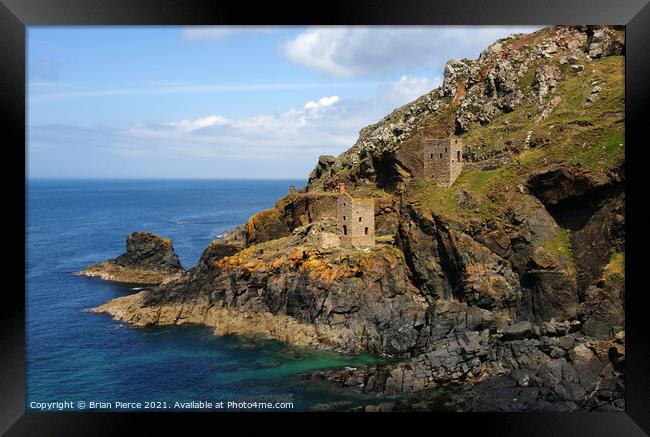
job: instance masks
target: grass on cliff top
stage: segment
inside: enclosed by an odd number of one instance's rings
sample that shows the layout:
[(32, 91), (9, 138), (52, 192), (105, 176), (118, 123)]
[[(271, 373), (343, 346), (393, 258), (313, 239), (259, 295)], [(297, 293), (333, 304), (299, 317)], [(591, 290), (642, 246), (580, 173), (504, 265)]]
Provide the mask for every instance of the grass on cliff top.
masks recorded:
[(528, 47), (532, 47), (538, 44), (543, 40), (549, 37), (552, 32), (553, 34), (553, 26), (548, 26), (528, 34), (525, 34), (520, 37), (514, 39), (504, 38), (499, 39), (498, 41), (503, 43), (507, 46), (514, 48), (525, 49)]
[[(585, 63), (585, 71), (582, 77), (565, 70), (556, 91), (546, 98), (546, 103), (555, 96), (560, 96), (561, 101), (547, 119), (537, 121), (539, 114), (536, 102), (529, 105), (522, 105), (510, 113), (501, 115), (486, 126), (476, 126), (462, 136), (467, 148), (484, 153), (486, 157), (509, 150), (514, 156), (510, 162), (494, 170), (473, 169), (464, 171), (450, 188), (439, 187), (431, 180), (412, 180), (407, 188), (407, 197), (421, 204), (424, 209), (460, 221), (478, 214), (486, 219), (503, 209), (513, 196), (504, 196), (505, 192), (525, 183), (530, 175), (546, 167), (558, 166), (578, 166), (597, 179), (607, 178), (608, 171), (619, 167), (625, 160), (624, 133), (624, 56), (612, 56)], [(594, 81), (602, 88), (597, 101), (591, 106), (583, 106), (594, 87)], [(460, 206), (458, 192), (463, 189), (471, 196), (470, 208)], [(525, 141), (529, 131), (534, 148), (526, 148)]]
[[(604, 177), (608, 171), (621, 165), (624, 159), (624, 56), (611, 56), (584, 63), (585, 67), (584, 74), (579, 76), (569, 70), (568, 64), (561, 67), (563, 78), (558, 81), (557, 89), (544, 99), (545, 106), (555, 97), (560, 97), (561, 101), (545, 120), (539, 119), (540, 112), (536, 102), (521, 105), (512, 112), (498, 116), (487, 126), (476, 126), (462, 136), (467, 150), (483, 158), (505, 153), (519, 153), (527, 148), (525, 143), (529, 132), (531, 144), (539, 149), (531, 163), (538, 165), (568, 164), (580, 166), (597, 177)], [(532, 87), (533, 67), (519, 81), (519, 86), (526, 95), (534, 93)], [(584, 105), (596, 85), (600, 86), (599, 99), (591, 106)]]
[[(462, 173), (450, 188), (439, 187), (432, 179), (413, 179), (407, 188), (407, 198), (420, 204), (426, 211), (435, 212), (458, 221), (469, 218), (478, 214), (487, 219), (493, 216), (498, 202), (498, 192), (506, 187), (511, 187), (514, 183), (514, 177), (511, 166), (505, 166), (492, 170), (482, 170), (476, 169)], [(462, 191), (468, 192), (470, 198), (465, 207), (461, 206), (462, 198)]]
[[(624, 56), (612, 56), (585, 63), (585, 72), (583, 77), (564, 72), (566, 78), (558, 84), (557, 94), (562, 97), (562, 101), (546, 120), (546, 127), (554, 126), (550, 140), (553, 147), (549, 147), (545, 157), (549, 160), (579, 165), (598, 176), (621, 165), (625, 158), (624, 141)], [(599, 98), (593, 105), (585, 107), (584, 104), (595, 86), (594, 82), (603, 89), (598, 94)]]

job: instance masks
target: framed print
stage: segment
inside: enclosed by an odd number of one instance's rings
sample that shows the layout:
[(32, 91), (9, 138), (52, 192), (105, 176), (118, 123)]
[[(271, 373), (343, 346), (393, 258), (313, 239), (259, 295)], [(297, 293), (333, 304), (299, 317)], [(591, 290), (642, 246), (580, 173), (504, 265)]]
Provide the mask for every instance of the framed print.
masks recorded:
[(645, 189), (644, 123), (648, 99), (648, 4), (574, 1), (521, 4), (514, 2), (332, 2), (309, 9), (199, 2), (132, 3), (4, 1), (1, 8), (5, 145), (5, 270), (10, 278), (3, 296), (2, 430), (9, 435), (128, 434), (139, 423), (176, 428), (238, 426), (245, 434), (299, 419), (318, 420), (324, 432), (336, 432), (342, 421), (357, 420), (383, 427), (400, 422), (440, 423), (496, 435), (644, 435), (648, 430), (648, 355), (644, 314), (648, 301), (642, 282), (648, 224)]

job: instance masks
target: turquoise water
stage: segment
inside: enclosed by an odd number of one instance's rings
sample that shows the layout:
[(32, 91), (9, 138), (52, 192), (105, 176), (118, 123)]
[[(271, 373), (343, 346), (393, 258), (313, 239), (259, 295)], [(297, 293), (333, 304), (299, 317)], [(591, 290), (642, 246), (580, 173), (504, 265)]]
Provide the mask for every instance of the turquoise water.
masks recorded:
[(345, 410), (378, 400), (331, 384), (304, 381), (299, 374), (319, 369), (364, 365), (377, 360), (369, 355), (349, 356), (290, 347), (279, 342), (254, 338), (214, 337), (208, 328), (197, 326), (179, 326), (152, 328), (136, 328), (87, 310), (116, 297), (137, 292), (137, 287), (72, 275), (88, 265), (123, 253), (126, 236), (136, 230), (149, 231), (171, 238), (185, 268), (193, 266), (208, 243), (258, 211), (269, 207), (293, 185), (301, 186), (305, 181), (39, 181), (28, 182), (27, 203), (27, 408), (33, 410), (42, 403), (69, 401), (75, 406), (63, 410), (79, 411), (78, 401), (85, 402), (86, 411), (91, 401), (110, 403), (109, 410), (121, 411), (116, 402), (154, 402), (156, 407), (173, 409), (174, 402), (223, 401), (225, 410), (228, 402), (292, 403), (280, 409), (286, 411)]

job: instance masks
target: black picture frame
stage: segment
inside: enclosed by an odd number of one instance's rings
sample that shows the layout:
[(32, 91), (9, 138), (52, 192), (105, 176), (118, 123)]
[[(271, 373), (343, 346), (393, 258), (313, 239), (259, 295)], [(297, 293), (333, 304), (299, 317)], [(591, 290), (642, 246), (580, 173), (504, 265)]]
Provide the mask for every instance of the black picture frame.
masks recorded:
[[(611, 436), (642, 435), (650, 430), (650, 352), (646, 312), (649, 307), (650, 294), (642, 284), (650, 218), (645, 203), (648, 197), (645, 189), (646, 117), (650, 99), (650, 7), (647, 0), (614, 1), (598, 0), (549, 0), (524, 3), (520, 0), (484, 1), (428, 1), (404, 0), (381, 3), (368, 1), (336, 0), (298, 4), (223, 2), (200, 0), (111, 0), (0, 0), (0, 96), (4, 144), (3, 168), (0, 172), (4, 194), (1, 222), (3, 231), (3, 271), (7, 273), (2, 293), (0, 340), (0, 431), (10, 435), (121, 435), (145, 425), (150, 431), (178, 429), (197, 433), (202, 424), (209, 433), (225, 433), (228, 428), (250, 436), (252, 426), (283, 432), (331, 433), (346, 431), (340, 419), (358, 418), (384, 431), (393, 426), (402, 432), (417, 432), (416, 427), (434, 432), (450, 429), (465, 431), (475, 430), (483, 435), (517, 436), (566, 435)], [(286, 414), (160, 413), (39, 413), (25, 412), (25, 281), (20, 275), (25, 271), (25, 152), (26, 137), (25, 120), (26, 27), (44, 25), (110, 25), (269, 24), (288, 25), (297, 24), (490, 25), (605, 24), (626, 26), (626, 230), (626, 349), (626, 413), (568, 413), (564, 414), (510, 413), (459, 413), (331, 415), (300, 414), (309, 423), (297, 425), (294, 414)], [(290, 419), (287, 424), (271, 423)]]

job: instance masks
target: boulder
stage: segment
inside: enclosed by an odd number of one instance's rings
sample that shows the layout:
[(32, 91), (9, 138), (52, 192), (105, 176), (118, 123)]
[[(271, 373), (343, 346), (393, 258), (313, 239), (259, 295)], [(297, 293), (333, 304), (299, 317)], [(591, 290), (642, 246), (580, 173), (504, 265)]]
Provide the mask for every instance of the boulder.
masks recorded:
[(588, 26), (588, 33), (587, 52), (589, 57), (594, 58), (598, 58), (607, 56), (624, 54), (625, 50), (624, 30), (615, 26)]
[(593, 353), (588, 347), (581, 343), (569, 351), (569, 357), (573, 363), (586, 363), (596, 358)]
[(502, 334), (503, 336), (503, 340), (515, 340), (529, 337), (533, 335), (533, 327), (531, 321), (520, 321), (510, 326), (503, 330)]
[(443, 95), (448, 96), (452, 98), (456, 96), (458, 88), (462, 85), (462, 81), (467, 79), (470, 69), (469, 65), (462, 60), (453, 59), (448, 61), (444, 69), (442, 91)]
[(561, 78), (561, 73), (559, 67), (552, 65), (544, 64), (538, 68), (535, 72), (533, 80), (533, 87), (537, 92), (538, 102), (541, 104), (546, 96), (551, 93), (554, 92), (558, 82)]
[(336, 157), (329, 155), (321, 155), (316, 166), (312, 171), (309, 176), (308, 182), (311, 183), (326, 176), (331, 175), (332, 167), (336, 161)]

